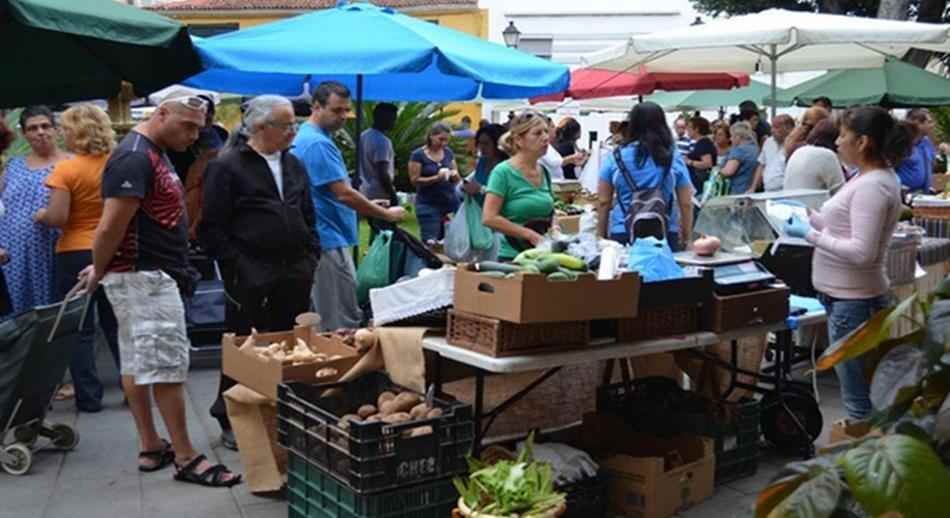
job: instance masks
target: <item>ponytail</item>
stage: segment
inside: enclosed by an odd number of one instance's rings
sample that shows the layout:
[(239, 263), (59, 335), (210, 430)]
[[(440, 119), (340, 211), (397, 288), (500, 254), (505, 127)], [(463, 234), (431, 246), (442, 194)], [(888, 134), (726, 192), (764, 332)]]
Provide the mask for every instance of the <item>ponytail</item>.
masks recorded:
[(866, 159), (884, 163), (889, 167), (895, 167), (911, 153), (914, 144), (915, 132), (911, 124), (897, 121), (886, 111), (879, 107), (867, 107), (854, 108), (848, 111), (843, 118), (843, 125), (857, 136), (867, 136), (871, 142), (871, 148), (867, 153)]
[(896, 166), (910, 155), (913, 149), (916, 131), (912, 124), (907, 122), (898, 122), (886, 133), (881, 149), (881, 155), (889, 166), (894, 167)]

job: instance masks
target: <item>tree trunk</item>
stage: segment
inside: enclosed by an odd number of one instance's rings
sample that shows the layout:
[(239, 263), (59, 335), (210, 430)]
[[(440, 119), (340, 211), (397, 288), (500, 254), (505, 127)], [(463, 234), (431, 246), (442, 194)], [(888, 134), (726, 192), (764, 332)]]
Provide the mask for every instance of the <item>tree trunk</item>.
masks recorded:
[(879, 6), (877, 14), (877, 18), (899, 20), (907, 20), (909, 8), (911, 0), (881, 0)]

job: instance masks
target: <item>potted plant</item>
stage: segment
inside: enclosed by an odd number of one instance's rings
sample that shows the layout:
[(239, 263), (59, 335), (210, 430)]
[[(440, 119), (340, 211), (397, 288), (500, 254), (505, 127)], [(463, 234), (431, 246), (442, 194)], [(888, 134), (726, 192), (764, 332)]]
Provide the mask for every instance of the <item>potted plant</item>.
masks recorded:
[[(830, 347), (815, 364), (819, 370), (827, 370), (846, 360), (862, 356), (871, 385), (871, 399), (875, 410), (869, 424), (882, 434), (833, 445), (817, 458), (790, 464), (760, 493), (756, 503), (756, 518), (799, 517), (850, 517), (926, 518), (950, 515), (950, 336), (950, 280), (945, 279), (934, 293), (925, 297), (914, 294), (894, 308), (881, 311), (854, 332)], [(910, 318), (916, 328), (906, 336), (890, 339), (890, 328), (899, 318)]]
[(533, 460), (532, 451), (533, 437), (529, 436), (521, 453), (514, 460), (502, 459), (490, 466), (474, 458), (469, 458), (470, 473), (466, 479), (455, 479), (454, 483), (461, 496), (458, 501), (458, 511), (461, 516), (472, 518), (555, 518), (562, 515), (566, 510), (565, 495), (554, 490), (550, 467), (547, 463)]

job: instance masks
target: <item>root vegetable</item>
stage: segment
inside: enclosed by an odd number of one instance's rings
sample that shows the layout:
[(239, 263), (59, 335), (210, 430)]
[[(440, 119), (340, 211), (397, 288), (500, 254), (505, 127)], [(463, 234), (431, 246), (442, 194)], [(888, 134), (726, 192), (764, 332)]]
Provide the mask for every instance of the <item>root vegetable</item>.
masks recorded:
[(409, 437), (417, 437), (432, 434), (434, 429), (430, 426), (422, 426), (413, 429), (409, 431)]
[(411, 418), (410, 414), (403, 412), (399, 412), (383, 416), (381, 419), (382, 422), (389, 424), (395, 424), (409, 421)]
[(357, 413), (361, 418), (365, 419), (377, 413), (377, 408), (372, 405), (363, 405), (358, 409)]
[(363, 353), (367, 352), (378, 344), (378, 336), (374, 331), (367, 329), (359, 329), (354, 335), (354, 342), (358, 352)]
[(429, 410), (428, 406), (424, 403), (420, 403), (412, 408), (410, 412), (412, 419), (419, 419), (424, 418)]
[(396, 395), (392, 392), (388, 391), (384, 391), (378, 396), (377, 403), (377, 407), (381, 408), (383, 403), (395, 399)]
[(396, 412), (396, 404), (394, 400), (390, 400), (382, 403), (379, 408), (379, 413), (384, 416), (392, 414)]
[(379, 422), (381, 419), (381, 414), (375, 414), (370, 416), (365, 419), (364, 423), (370, 423)]
[(444, 414), (443, 413), (442, 409), (438, 408), (432, 408), (427, 412), (426, 417), (430, 419), (440, 417)]

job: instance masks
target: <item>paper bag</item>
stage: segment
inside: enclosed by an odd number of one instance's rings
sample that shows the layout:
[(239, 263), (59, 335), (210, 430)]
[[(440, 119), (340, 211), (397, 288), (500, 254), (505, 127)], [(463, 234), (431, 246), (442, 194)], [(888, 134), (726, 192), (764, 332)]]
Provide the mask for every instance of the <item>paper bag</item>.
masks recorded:
[(224, 393), (227, 411), (239, 449), (241, 461), (244, 466), (244, 478), (251, 493), (279, 491), (286, 482), (287, 466), (287, 451), (277, 444), (277, 413), (276, 402), (242, 385), (237, 385)]

